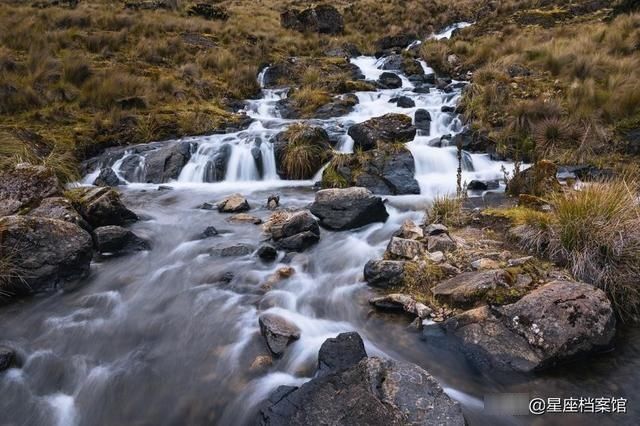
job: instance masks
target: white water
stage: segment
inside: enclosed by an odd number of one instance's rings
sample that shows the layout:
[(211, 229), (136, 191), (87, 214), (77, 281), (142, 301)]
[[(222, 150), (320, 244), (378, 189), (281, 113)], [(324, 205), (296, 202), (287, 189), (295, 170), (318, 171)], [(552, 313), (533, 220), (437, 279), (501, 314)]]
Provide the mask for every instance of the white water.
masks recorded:
[[(216, 244), (244, 242), (257, 245), (261, 238), (259, 227), (228, 223), (222, 215), (192, 208), (202, 202), (219, 199), (235, 191), (247, 196), (255, 214), (265, 218), (271, 213), (262, 208), (268, 194), (277, 189), (286, 208), (304, 208), (313, 198), (312, 181), (283, 181), (277, 175), (271, 138), (295, 121), (279, 118), (275, 103), (286, 96), (286, 90), (264, 90), (262, 99), (249, 101), (246, 111), (256, 121), (246, 130), (227, 134), (188, 138), (199, 146), (169, 192), (148, 191), (158, 186), (133, 182), (124, 189), (132, 208), (152, 218), (133, 225), (134, 232), (153, 239), (153, 250), (106, 262), (94, 262), (92, 277), (79, 293), (62, 296), (27, 314), (5, 318), (9, 330), (24, 322), (33, 322), (25, 349), (30, 354), (23, 374), (12, 373), (6, 383), (0, 382), (0, 391), (11, 394), (27, 394), (22, 412), (45, 410), (42, 424), (69, 425), (98, 423), (121, 424), (124, 417), (132, 423), (165, 424), (173, 422), (196, 424), (214, 421), (223, 425), (249, 422), (252, 411), (279, 384), (301, 385), (312, 376), (320, 344), (341, 332), (356, 330), (364, 337), (367, 353), (420, 363), (441, 381), (449, 394), (473, 410), (479, 407), (478, 395), (459, 389), (463, 374), (438, 357), (432, 360), (405, 330), (405, 326), (369, 320), (366, 300), (372, 293), (362, 281), (362, 268), (369, 259), (381, 257), (390, 237), (406, 219), (422, 221), (422, 206), (436, 195), (455, 192), (458, 165), (456, 147), (435, 147), (442, 135), (460, 133), (463, 125), (457, 117), (441, 111), (442, 105), (455, 106), (460, 96), (459, 88), (448, 94), (433, 88), (429, 94), (414, 93), (412, 83), (402, 75), (403, 88), (356, 93), (359, 103), (350, 114), (339, 118), (312, 121), (329, 129), (339, 141), (338, 150), (352, 152), (353, 142), (345, 132), (353, 124), (392, 112), (413, 116), (418, 108), (427, 109), (432, 118), (429, 136), (418, 136), (407, 145), (414, 157), (421, 195), (392, 197), (388, 205), (389, 220), (350, 232), (337, 233), (322, 231), (320, 244), (289, 262), (297, 274), (261, 295), (255, 289), (284, 264), (264, 265), (251, 256), (217, 259), (206, 254), (213, 241), (194, 241), (191, 236), (210, 224), (230, 232), (215, 239)], [(301, 337), (263, 374), (247, 372), (253, 359), (263, 346), (258, 329), (258, 316), (268, 311), (289, 319), (301, 329)], [(69, 358), (64, 373), (73, 377), (63, 390), (41, 391), (40, 384), (24, 380), (24, 376), (54, 371), (60, 357)], [(470, 154), (472, 169), (463, 171), (464, 180), (501, 178), (503, 163), (491, 161), (486, 154)], [(226, 144), (231, 149), (224, 179), (216, 183), (205, 183), (206, 171)], [(382, 72), (375, 57), (352, 58), (368, 79), (377, 79)], [(388, 101), (398, 95), (410, 96), (417, 106), (403, 109)], [(218, 277), (223, 270), (235, 273), (230, 283), (223, 285)], [(259, 171), (251, 150), (260, 149), (263, 173)], [(120, 166), (130, 152), (111, 166), (122, 177)], [(88, 174), (83, 183), (91, 183), (98, 171)], [(143, 176), (144, 164), (140, 165), (139, 176)], [(188, 405), (181, 413), (179, 403)]]

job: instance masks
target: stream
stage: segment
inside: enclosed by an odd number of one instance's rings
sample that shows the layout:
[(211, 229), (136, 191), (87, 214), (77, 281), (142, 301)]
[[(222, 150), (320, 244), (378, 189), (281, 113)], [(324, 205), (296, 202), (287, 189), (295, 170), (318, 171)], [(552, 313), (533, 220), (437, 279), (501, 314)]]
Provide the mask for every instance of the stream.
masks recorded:
[[(464, 126), (456, 114), (442, 112), (442, 106), (457, 106), (463, 84), (448, 93), (433, 88), (429, 93), (414, 93), (412, 82), (402, 75), (403, 88), (356, 93), (359, 102), (351, 113), (338, 118), (304, 121), (324, 127), (342, 152), (352, 152), (354, 142), (346, 133), (350, 125), (392, 112), (413, 116), (417, 108), (427, 109), (432, 118), (429, 134), (419, 134), (407, 145), (415, 159), (420, 195), (387, 197), (388, 221), (348, 232), (321, 231), (320, 243), (289, 261), (297, 273), (265, 292), (260, 285), (282, 265), (282, 253), (277, 261), (268, 265), (253, 255), (234, 257), (210, 257), (208, 249), (239, 242), (258, 246), (263, 239), (259, 225), (230, 223), (222, 213), (195, 208), (204, 202), (215, 202), (236, 191), (246, 197), (252, 207), (250, 213), (265, 220), (271, 215), (265, 204), (269, 195), (278, 194), (283, 208), (303, 208), (315, 199), (313, 186), (320, 176), (308, 181), (279, 180), (270, 139), (295, 121), (279, 118), (276, 106), (287, 90), (263, 90), (262, 99), (248, 101), (247, 114), (255, 119), (248, 129), (233, 133), (190, 138), (198, 147), (176, 181), (169, 183), (173, 190), (158, 191), (158, 185), (132, 182), (121, 188), (126, 205), (144, 218), (130, 228), (137, 234), (152, 241), (152, 250), (115, 258), (99, 258), (92, 263), (91, 273), (77, 289), (22, 301), (0, 309), (1, 341), (17, 349), (24, 365), (0, 374), (0, 425), (9, 425), (235, 425), (252, 424), (259, 404), (279, 385), (305, 383), (315, 372), (318, 350), (325, 339), (347, 331), (359, 331), (369, 354), (417, 363), (436, 377), (449, 395), (461, 403), (469, 425), (574, 424), (622, 424), (640, 416), (640, 407), (633, 391), (639, 375), (640, 339), (637, 332), (624, 332), (615, 351), (536, 375), (479, 373), (460, 354), (434, 344), (421, 334), (407, 329), (410, 321), (404, 316), (373, 312), (367, 301), (375, 292), (362, 281), (363, 266), (369, 259), (381, 257), (390, 238), (406, 218), (421, 223), (426, 205), (438, 194), (456, 193), (457, 147), (437, 144), (443, 135), (460, 133)], [(483, 413), (483, 395), (500, 392), (525, 392), (546, 397), (560, 396), (627, 396), (629, 415), (615, 418), (592, 415), (555, 415), (495, 418)], [(266, 312), (277, 313), (299, 326), (302, 335), (270, 366), (259, 368), (253, 361), (268, 353), (258, 327), (258, 316)], [(487, 154), (464, 154), (463, 181), (500, 179), (511, 163), (492, 161)], [(207, 164), (225, 144), (232, 148), (223, 182), (207, 183)], [(351, 59), (369, 80), (376, 80), (382, 71), (376, 58), (363, 56)], [(388, 100), (401, 94), (415, 101), (414, 108), (401, 108)], [(210, 225), (223, 232), (217, 237), (199, 240), (194, 237)], [(262, 154), (262, 171), (257, 167), (251, 150), (257, 147)], [(98, 171), (85, 177), (84, 184), (92, 182)], [(112, 166), (119, 175), (123, 158)], [(138, 166), (144, 173), (144, 157)]]

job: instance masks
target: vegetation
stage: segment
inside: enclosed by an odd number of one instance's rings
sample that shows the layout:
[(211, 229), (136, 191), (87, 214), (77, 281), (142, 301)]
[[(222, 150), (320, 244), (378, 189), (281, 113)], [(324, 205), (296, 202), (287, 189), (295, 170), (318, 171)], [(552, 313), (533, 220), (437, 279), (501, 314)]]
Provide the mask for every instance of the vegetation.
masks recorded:
[(426, 219), (427, 223), (439, 223), (447, 226), (456, 227), (464, 225), (467, 220), (467, 215), (463, 208), (463, 201), (460, 197), (448, 195), (435, 197), (431, 205), (428, 209), (426, 215)]
[(621, 317), (628, 319), (637, 319), (640, 307), (640, 288), (637, 283), (640, 270), (640, 209), (637, 196), (637, 183), (627, 180), (617, 180), (585, 186), (581, 189), (554, 193), (547, 197), (551, 210), (547, 213), (522, 207), (498, 212), (508, 217), (515, 223), (521, 225), (516, 234), (521, 244), (526, 248), (568, 267), (577, 279), (596, 285), (606, 291)]
[(326, 133), (322, 128), (314, 127), (304, 124), (292, 124), (284, 133), (283, 137), (287, 142), (283, 148), (281, 164), (284, 173), (291, 179), (310, 179), (322, 166), (329, 158), (332, 153), (326, 137)]

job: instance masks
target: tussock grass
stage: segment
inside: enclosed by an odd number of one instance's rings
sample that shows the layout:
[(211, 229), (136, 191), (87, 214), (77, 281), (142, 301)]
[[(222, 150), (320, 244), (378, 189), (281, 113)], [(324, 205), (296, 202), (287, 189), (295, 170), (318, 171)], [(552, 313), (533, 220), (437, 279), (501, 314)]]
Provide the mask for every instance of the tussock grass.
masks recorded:
[(312, 127), (304, 124), (295, 124), (286, 129), (285, 136), (288, 142), (284, 148), (281, 164), (287, 176), (292, 179), (310, 179), (328, 159), (327, 147), (322, 144), (323, 137), (320, 133), (321, 129)]
[(579, 190), (552, 194), (548, 200), (553, 209), (548, 214), (524, 208), (512, 209), (505, 214), (517, 224), (525, 225), (518, 234), (520, 242), (523, 246), (566, 266), (577, 279), (600, 287), (607, 293), (621, 318), (638, 320), (640, 312), (640, 287), (637, 280), (640, 275), (640, 209), (636, 181), (617, 180), (585, 186)]
[(427, 210), (426, 215), (426, 224), (439, 223), (449, 227), (458, 227), (464, 225), (467, 219), (467, 216), (463, 209), (463, 201), (461, 197), (449, 195), (440, 195), (435, 197), (431, 205)]

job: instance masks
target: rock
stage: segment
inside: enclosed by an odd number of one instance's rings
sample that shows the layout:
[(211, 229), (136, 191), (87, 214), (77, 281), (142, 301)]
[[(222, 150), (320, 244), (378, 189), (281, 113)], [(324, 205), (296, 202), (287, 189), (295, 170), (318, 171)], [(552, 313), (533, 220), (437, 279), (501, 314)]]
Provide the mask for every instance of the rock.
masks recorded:
[(376, 148), (378, 143), (403, 143), (412, 141), (416, 133), (416, 128), (412, 125), (412, 121), (410, 117), (402, 114), (386, 114), (384, 116), (373, 118), (362, 123), (356, 124), (350, 127), (347, 134), (352, 137), (354, 141), (354, 149), (370, 150)]
[(120, 179), (112, 168), (109, 167), (105, 167), (100, 170), (98, 177), (94, 180), (93, 185), (98, 186), (109, 187), (118, 186), (126, 183)]
[(280, 199), (279, 195), (278, 195), (273, 194), (268, 197), (267, 204), (267, 208), (270, 210), (274, 210), (279, 207), (280, 203)]
[(317, 377), (297, 388), (289, 386), (282, 386), (277, 389), (261, 409), (256, 424), (276, 426), (291, 426), (320, 424), (331, 425), (380, 425), (391, 426), (412, 424), (413, 425), (450, 425), (463, 426), (465, 422), (460, 406), (445, 393), (435, 379), (417, 365), (371, 357), (362, 359), (358, 364), (346, 369)]
[(405, 48), (418, 39), (418, 35), (411, 33), (405, 33), (407, 34), (402, 34), (386, 36), (379, 39), (375, 42), (376, 49), (379, 51), (389, 50), (395, 48)]
[(506, 190), (507, 194), (516, 195), (524, 194), (536, 196), (541, 196), (548, 193), (560, 190), (561, 186), (557, 178), (557, 168), (555, 164), (547, 160), (541, 160), (528, 169), (521, 171), (511, 178), (507, 184)]
[(251, 371), (261, 371), (266, 369), (272, 365), (273, 364), (273, 360), (271, 356), (267, 355), (260, 355), (255, 358), (251, 365), (249, 369)]
[(251, 254), (256, 249), (252, 246), (247, 244), (238, 243), (236, 244), (220, 247), (210, 249), (209, 253), (211, 256), (230, 257), (234, 257), (245, 256)]
[(261, 332), (266, 342), (268, 348), (275, 357), (281, 357), (288, 345), (292, 342), (300, 338), (300, 330), (297, 326), (286, 319), (274, 314), (266, 313), (259, 316), (259, 324)]
[(277, 248), (284, 250), (301, 252), (318, 242), (320, 237), (320, 230), (318, 222), (307, 209), (293, 214), (280, 214), (276, 213), (277, 217), (270, 219), (269, 226), (269, 230)]
[(151, 247), (149, 242), (139, 237), (131, 231), (120, 226), (105, 226), (96, 228), (94, 232), (96, 247), (97, 251), (102, 254), (126, 254), (138, 251), (150, 250)]
[(138, 219), (137, 215), (125, 207), (121, 200), (118, 192), (111, 188), (100, 187), (98, 188), (90, 188), (77, 190), (72, 193), (73, 202), (79, 212), (88, 223), (94, 228), (102, 226), (115, 225), (121, 226)]
[(250, 210), (250, 206), (246, 198), (239, 194), (233, 194), (220, 201), (217, 205), (218, 211), (222, 213), (237, 213), (246, 211)]
[(416, 240), (424, 237), (424, 232), (422, 228), (417, 225), (410, 219), (406, 219), (401, 226), (401, 228), (393, 235), (405, 239)]
[(432, 311), (429, 307), (417, 301), (407, 294), (394, 293), (383, 296), (371, 298), (368, 302), (377, 308), (388, 310), (402, 310), (407, 313), (415, 315), (422, 319), (428, 318)]
[(496, 369), (525, 371), (540, 370), (578, 355), (609, 347), (615, 333), (615, 317), (611, 305), (604, 292), (588, 284), (569, 281), (554, 281), (535, 290), (515, 303), (495, 308), (483, 307), (468, 311), (446, 321), (443, 326), (447, 333), (454, 336), (469, 359), (480, 368), (488, 370)]
[(335, 57), (352, 58), (357, 57), (362, 55), (362, 54), (356, 45), (352, 43), (344, 43), (338, 47), (331, 48), (325, 52), (325, 55), (329, 57)]
[(309, 231), (305, 231), (297, 234), (290, 237), (284, 238), (276, 242), (276, 245), (279, 249), (289, 251), (302, 252), (314, 245), (319, 241), (319, 235), (315, 233)]
[(339, 231), (357, 228), (376, 222), (384, 222), (388, 218), (388, 214), (381, 198), (373, 195), (369, 190), (359, 187), (354, 187), (343, 189), (327, 189), (319, 191), (316, 194), (314, 203), (310, 206), (310, 212), (320, 219), (320, 225), (326, 228)]
[(204, 239), (213, 237), (219, 235), (219, 231), (213, 226), (209, 226), (199, 235), (199, 239)]
[(326, 119), (343, 116), (350, 113), (359, 102), (357, 96), (351, 94), (347, 94), (334, 98), (333, 101), (322, 106), (313, 113), (313, 117), (316, 119)]
[(428, 237), (427, 242), (427, 248), (429, 252), (439, 251), (446, 252), (452, 251), (456, 249), (457, 245), (456, 243), (448, 234), (442, 233), (443, 234), (432, 235)]
[(402, 285), (404, 281), (404, 274), (405, 262), (403, 261), (385, 260), (370, 260), (365, 264), (364, 271), (364, 278), (370, 286), (384, 288), (389, 288)]
[(397, 106), (403, 108), (411, 108), (415, 107), (415, 102), (410, 98), (406, 96), (401, 96), (397, 98)]
[(495, 260), (487, 258), (481, 258), (471, 262), (471, 265), (474, 270), (491, 270), (498, 269), (500, 266), (499, 262)]
[(220, 20), (225, 21), (229, 18), (229, 14), (225, 8), (207, 3), (198, 3), (191, 6), (188, 10), (188, 14), (191, 16), (198, 16), (205, 19), (210, 20)]
[(260, 246), (256, 253), (259, 258), (267, 262), (271, 262), (275, 260), (277, 258), (278, 254), (276, 248), (271, 245), (267, 244), (262, 244), (264, 245)]
[(396, 237), (392, 237), (388, 245), (385, 253), (385, 257), (395, 259), (404, 259), (411, 260), (421, 255), (423, 252), (422, 244), (418, 241)]
[(508, 266), (510, 267), (514, 267), (521, 266), (534, 260), (534, 256), (528, 256), (524, 257), (515, 259), (509, 259), (508, 262)]
[(59, 285), (86, 276), (89, 271), (89, 267), (92, 256), (92, 239), (88, 232), (76, 225), (68, 222), (40, 217), (14, 216), (6, 216), (0, 220), (0, 252), (10, 255), (12, 272), (6, 278), (6, 286), (3, 286), (3, 292), (11, 296), (21, 296), (55, 288)]
[(390, 72), (383, 72), (379, 77), (377, 81), (378, 86), (382, 89), (394, 89), (401, 88), (403, 84), (401, 78), (397, 74)]
[[(266, 291), (270, 290), (273, 286), (286, 279), (290, 278), (296, 272), (295, 268), (288, 266), (277, 268), (276, 272), (269, 276), (265, 282), (260, 285), (261, 288)], [(283, 263), (285, 260), (283, 258)]]
[(262, 223), (262, 219), (259, 218), (255, 216), (245, 213), (238, 213), (228, 218), (229, 223), (230, 222), (241, 223), (248, 223), (252, 224), (257, 225)]
[(359, 334), (355, 332), (340, 333), (337, 337), (327, 339), (321, 346), (318, 355), (318, 376), (339, 372), (357, 365), (361, 360), (367, 357), (367, 355), (363, 341)]
[(335, 7), (328, 5), (320, 5), (308, 8), (301, 11), (292, 9), (287, 10), (281, 14), (280, 18), (282, 27), (295, 30), (301, 32), (313, 32), (323, 34), (337, 35), (344, 33), (344, 21), (342, 16)]
[(332, 187), (336, 173), (347, 186), (354, 186), (363, 187), (376, 194), (383, 195), (395, 195), (420, 194), (420, 187), (414, 177), (415, 173), (415, 161), (411, 152), (407, 149), (387, 148), (375, 149), (362, 153), (341, 157), (337, 164), (333, 164), (329, 171), (323, 172), (322, 187)]
[(440, 263), (444, 261), (445, 257), (443, 252), (439, 251), (437, 251), (430, 253), (431, 252), (426, 253), (426, 256), (431, 262), (436, 263)]
[(16, 360), (16, 356), (13, 350), (9, 348), (4, 346), (0, 346), (0, 372), (4, 371), (13, 366)]
[(43, 217), (66, 221), (77, 225), (90, 232), (91, 227), (79, 213), (78, 213), (69, 200), (63, 197), (51, 197), (43, 199), (39, 206), (29, 212), (27, 216)]
[(432, 288), (431, 292), (436, 299), (453, 307), (469, 308), (486, 302), (488, 298), (493, 297), (499, 292), (507, 294), (511, 288), (507, 274), (502, 270), (490, 270), (474, 272), (466, 272), (444, 281)]
[(190, 159), (193, 145), (188, 142), (177, 142), (146, 153), (145, 157), (144, 178), (146, 183), (164, 183), (178, 178), (183, 167), (187, 164)]
[(231, 155), (232, 149), (229, 144), (223, 144), (215, 154), (213, 160), (207, 162), (203, 179), (206, 182), (218, 182), (224, 180), (226, 174), (228, 162)]
[(429, 225), (425, 227), (424, 231), (425, 235), (430, 236), (434, 236), (443, 234), (447, 234), (448, 236), (448, 228), (444, 225), (436, 223)]
[(423, 134), (429, 135), (431, 123), (432, 119), (430, 114), (427, 110), (423, 109), (419, 109), (415, 111), (414, 120), (416, 129), (420, 131)]
[[(277, 170), (280, 177), (284, 179), (311, 179), (331, 156), (332, 152), (331, 142), (327, 133), (322, 127), (300, 124), (290, 126), (286, 131), (278, 133), (274, 139), (273, 147)], [(289, 169), (286, 167), (287, 153), (289, 149), (306, 149), (308, 155), (307, 158), (308, 166), (303, 169), (297, 170), (298, 168)]]
[(0, 172), (0, 217), (17, 213), (24, 209), (37, 206), (42, 199), (62, 194), (62, 187), (55, 174), (49, 169), (43, 166), (33, 166), (26, 163), (22, 163), (15, 166), (13, 170), (8, 170)]

